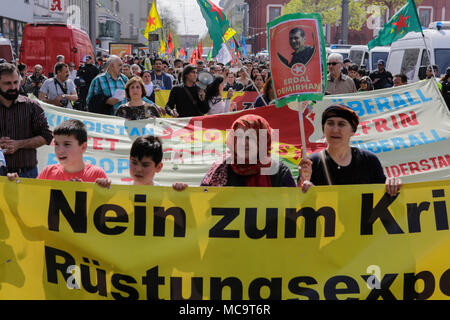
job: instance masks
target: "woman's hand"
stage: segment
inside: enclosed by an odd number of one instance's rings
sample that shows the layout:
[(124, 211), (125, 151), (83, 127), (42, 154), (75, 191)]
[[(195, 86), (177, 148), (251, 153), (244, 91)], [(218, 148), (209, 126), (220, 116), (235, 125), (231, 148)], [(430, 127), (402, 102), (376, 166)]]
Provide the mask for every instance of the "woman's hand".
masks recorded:
[(299, 170), (299, 174), (302, 181), (310, 180), (312, 175), (312, 161), (307, 158), (305, 160), (303, 157), (299, 164), (298, 168)]
[(173, 182), (172, 188), (175, 190), (181, 192), (179, 191), (184, 191), (188, 186), (189, 185), (184, 183), (178, 182), (174, 183)]
[(386, 193), (387, 193), (391, 196), (396, 196), (400, 189), (402, 185), (402, 183), (401, 179), (395, 178), (387, 178), (385, 183), (386, 187)]
[(9, 181), (13, 181), (18, 178), (19, 178), (18, 174), (14, 172), (15, 173), (7, 173), (7, 177)]
[(303, 193), (306, 193), (310, 187), (314, 186), (311, 181), (307, 180), (302, 182), (300, 182), (300, 186), (302, 190)]
[(231, 99), (234, 93), (233, 89), (230, 88), (227, 93), (227, 95), (226, 99), (229, 99), (227, 100)]
[(97, 178), (95, 182), (97, 182), (95, 183), (101, 187), (109, 189), (111, 185), (111, 180), (108, 178)]
[(307, 158), (302, 158), (302, 159), (299, 164), (299, 168), (298, 166), (300, 178), (299, 187), (301, 187), (303, 193), (307, 192), (308, 189), (312, 186), (314, 186), (310, 180), (312, 175), (312, 161)]

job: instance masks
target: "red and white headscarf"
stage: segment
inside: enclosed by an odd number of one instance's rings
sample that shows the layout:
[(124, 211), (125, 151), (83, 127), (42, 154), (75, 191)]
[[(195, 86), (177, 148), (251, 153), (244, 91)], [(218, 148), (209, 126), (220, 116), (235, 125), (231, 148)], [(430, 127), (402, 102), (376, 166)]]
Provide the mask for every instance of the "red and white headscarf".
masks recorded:
[[(270, 156), (271, 146), (271, 139), (272, 129), (267, 121), (258, 115), (248, 114), (237, 119), (232, 125), (231, 130), (228, 135), (226, 143), (228, 148), (227, 152), (220, 161), (214, 163), (206, 175), (202, 182), (203, 185), (218, 186), (225, 186), (227, 182), (227, 163), (231, 162), (231, 169), (237, 174), (246, 177), (246, 186), (263, 186), (267, 187), (271, 186), (270, 175), (261, 175), (261, 169), (263, 168), (270, 167), (272, 163)], [(258, 149), (258, 157), (257, 162), (253, 164), (249, 163), (247, 158), (244, 164), (238, 164), (237, 143), (237, 137), (235, 136), (235, 132), (240, 125), (246, 129), (243, 130), (253, 129), (256, 133)], [(266, 147), (267, 153), (264, 157), (264, 159), (260, 159), (259, 149), (261, 140), (260, 137), (260, 130), (266, 130), (267, 137), (266, 141), (267, 145)], [(233, 153), (230, 152), (231, 149)]]

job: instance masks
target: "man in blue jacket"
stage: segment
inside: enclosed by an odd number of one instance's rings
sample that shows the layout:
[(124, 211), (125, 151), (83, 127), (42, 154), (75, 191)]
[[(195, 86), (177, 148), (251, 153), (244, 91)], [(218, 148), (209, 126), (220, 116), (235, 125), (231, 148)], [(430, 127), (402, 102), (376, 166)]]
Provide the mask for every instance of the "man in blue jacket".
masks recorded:
[(163, 72), (163, 60), (159, 58), (156, 58), (155, 61), (154, 65), (153, 70), (151, 73), (151, 77), (153, 85), (154, 85), (155, 91), (162, 90), (171, 90), (173, 85), (171, 79), (167, 74)]

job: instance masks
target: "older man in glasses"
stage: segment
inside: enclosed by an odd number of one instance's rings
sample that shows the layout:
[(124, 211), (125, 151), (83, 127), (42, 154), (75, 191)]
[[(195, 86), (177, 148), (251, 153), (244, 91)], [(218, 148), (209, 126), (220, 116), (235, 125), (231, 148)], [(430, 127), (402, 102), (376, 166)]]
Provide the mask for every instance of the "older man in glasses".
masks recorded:
[(357, 91), (355, 84), (352, 78), (346, 75), (342, 74), (341, 70), (343, 66), (343, 58), (341, 54), (337, 53), (333, 53), (328, 56), (327, 65), (328, 74), (327, 79), (327, 85), (326, 94), (334, 95), (339, 94), (352, 93)]

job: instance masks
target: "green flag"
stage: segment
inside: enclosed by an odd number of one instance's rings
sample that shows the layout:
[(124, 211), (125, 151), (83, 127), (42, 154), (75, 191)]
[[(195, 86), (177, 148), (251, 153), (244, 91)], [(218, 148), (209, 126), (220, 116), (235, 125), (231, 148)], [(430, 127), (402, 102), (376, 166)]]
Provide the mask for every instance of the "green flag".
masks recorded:
[(422, 32), (422, 28), (417, 14), (416, 6), (413, 0), (408, 0), (408, 2), (385, 24), (383, 28), (375, 39), (371, 40), (368, 44), (368, 50), (376, 46), (381, 46), (388, 45), (397, 40), (404, 37), (408, 32)]
[(211, 46), (209, 52), (208, 51), (207, 61), (211, 61), (212, 59), (213, 44), (211, 42)]
[(213, 42), (213, 49), (212, 56), (216, 57), (221, 48), (221, 46), (224, 41), (224, 36), (230, 27), (229, 22), (225, 15), (220, 8), (213, 3), (209, 0), (197, 0), (197, 2), (200, 7), (203, 17), (206, 21), (207, 26), (208, 28), (209, 34)]

